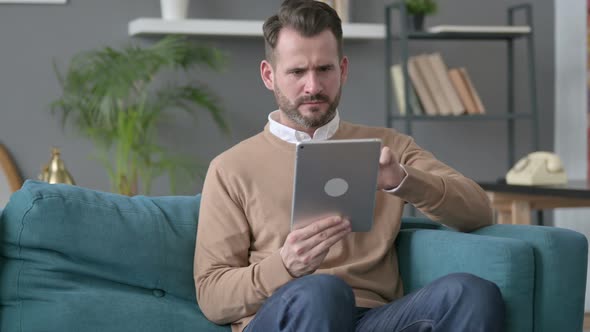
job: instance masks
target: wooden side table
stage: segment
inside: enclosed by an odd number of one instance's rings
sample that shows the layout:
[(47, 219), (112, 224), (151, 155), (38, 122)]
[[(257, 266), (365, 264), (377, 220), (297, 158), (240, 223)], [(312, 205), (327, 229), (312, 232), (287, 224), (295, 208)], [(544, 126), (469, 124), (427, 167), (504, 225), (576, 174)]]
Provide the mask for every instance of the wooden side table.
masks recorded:
[(488, 194), (496, 213), (496, 222), (500, 224), (531, 224), (531, 211), (536, 210), (541, 211), (545, 209), (581, 207), (590, 207), (590, 184), (585, 181), (571, 181), (564, 185), (538, 186), (510, 185), (502, 182), (477, 182)]

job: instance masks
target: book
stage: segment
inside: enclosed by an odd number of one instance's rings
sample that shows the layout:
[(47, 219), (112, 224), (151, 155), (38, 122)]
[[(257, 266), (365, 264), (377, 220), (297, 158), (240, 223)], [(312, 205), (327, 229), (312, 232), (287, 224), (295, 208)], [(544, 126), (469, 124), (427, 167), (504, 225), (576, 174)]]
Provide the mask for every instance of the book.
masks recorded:
[(469, 90), (471, 96), (476, 106), (477, 112), (479, 114), (485, 114), (486, 112), (483, 104), (478, 93), (473, 84), (468, 73), (467, 72), (466, 68), (462, 67), (459, 70), (459, 71)]
[(415, 57), (411, 57), (408, 61), (408, 72), (410, 79), (422, 106), (423, 112), (428, 115), (437, 115), (437, 109), (434, 103), (433, 98), (425, 84), (422, 75), (417, 66)]
[(448, 103), (450, 109), (450, 113), (454, 115), (461, 115), (465, 113), (465, 109), (449, 77), (448, 72), (447, 66), (444, 62), (440, 53), (433, 53), (428, 56), (434, 76), (438, 81), (438, 85), (442, 92), (445, 98)]
[(342, 23), (348, 23), (350, 20), (350, 10), (349, 12), (350, 6), (350, 0), (334, 0), (334, 7), (338, 14), (341, 19)]
[(316, 0), (322, 2), (323, 2), (329, 5), (333, 8), (334, 8), (343, 23), (348, 23), (350, 19), (349, 9), (350, 7), (350, 0)]
[(452, 113), (449, 103), (437, 78), (428, 55), (425, 54), (415, 56), (415, 61), (417, 65), (418, 69), (422, 76), (427, 89), (428, 89), (435, 105), (438, 115), (451, 115)]
[(468, 114), (478, 114), (478, 110), (472, 97), (468, 86), (458, 68), (454, 68), (448, 70), (449, 77), (467, 113)]
[[(404, 79), (403, 70), (401, 64), (396, 64), (391, 67), (390, 72), (392, 78), (393, 86), (393, 90), (396, 100), (400, 116), (406, 114), (406, 103), (404, 87), (405, 82)], [(419, 102), (414, 89), (410, 85), (409, 89), (410, 99), (409, 98), (410, 107), (414, 115), (419, 115), (423, 113), (422, 108)]]
[(434, 26), (427, 29), (427, 32), (434, 33), (488, 33), (492, 34), (497, 33), (520, 34), (526, 34), (531, 32), (531, 26), (525, 26), (501, 25), (498, 26), (493, 25), (437, 25), (439, 26)]
[(322, 2), (323, 2), (331, 6), (332, 7), (334, 7), (334, 0), (316, 0)]

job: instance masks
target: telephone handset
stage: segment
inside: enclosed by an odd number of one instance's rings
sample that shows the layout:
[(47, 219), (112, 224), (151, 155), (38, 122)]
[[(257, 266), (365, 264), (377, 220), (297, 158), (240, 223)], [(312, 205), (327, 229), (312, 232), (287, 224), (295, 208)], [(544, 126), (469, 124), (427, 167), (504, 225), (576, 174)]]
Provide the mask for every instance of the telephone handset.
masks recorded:
[(520, 185), (544, 185), (563, 184), (567, 183), (567, 177), (561, 160), (556, 154), (543, 151), (534, 152), (519, 160), (511, 170), (506, 174), (506, 183)]

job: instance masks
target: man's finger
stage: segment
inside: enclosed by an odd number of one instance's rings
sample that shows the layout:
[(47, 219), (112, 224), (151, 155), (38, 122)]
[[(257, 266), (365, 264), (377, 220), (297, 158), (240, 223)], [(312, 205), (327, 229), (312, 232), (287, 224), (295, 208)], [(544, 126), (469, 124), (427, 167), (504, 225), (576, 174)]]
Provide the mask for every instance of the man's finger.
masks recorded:
[(335, 244), (351, 232), (351, 229), (344, 229), (326, 239), (322, 242), (316, 246), (311, 249), (308, 253), (310, 257), (315, 258), (321, 255), (328, 250)]
[(294, 242), (298, 242), (309, 238), (329, 228), (342, 223), (342, 217), (338, 216), (326, 218), (314, 222), (311, 224), (299, 229), (293, 231), (291, 237)]
[(301, 249), (302, 247), (304, 253), (309, 251), (323, 242), (337, 234), (346, 229), (350, 229), (351, 227), (349, 220), (343, 220), (340, 224), (330, 227), (319, 233), (307, 239), (300, 242)]
[(383, 147), (381, 151), (379, 162), (382, 165), (388, 165), (391, 161), (392, 157), (392, 153), (389, 147)]

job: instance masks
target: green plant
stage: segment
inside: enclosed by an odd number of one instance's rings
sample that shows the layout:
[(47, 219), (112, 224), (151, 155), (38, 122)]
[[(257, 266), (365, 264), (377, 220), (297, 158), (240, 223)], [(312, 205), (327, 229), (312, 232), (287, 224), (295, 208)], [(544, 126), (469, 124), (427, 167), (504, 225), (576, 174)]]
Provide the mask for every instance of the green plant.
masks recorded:
[(406, 8), (409, 14), (416, 15), (430, 15), (436, 13), (437, 9), (437, 4), (435, 0), (405, 0)]
[[(158, 143), (157, 124), (181, 110), (196, 116), (196, 109), (208, 110), (216, 124), (224, 133), (229, 131), (216, 98), (204, 85), (193, 84), (164, 83), (158, 79), (163, 71), (173, 72), (186, 71), (197, 66), (202, 66), (215, 70), (221, 69), (224, 63), (224, 57), (217, 49), (196, 44), (178, 36), (169, 36), (146, 48), (131, 45), (118, 50), (108, 47), (77, 54), (72, 59), (65, 74), (61, 74), (54, 62), (54, 69), (63, 90), (61, 97), (51, 104), (52, 113), (61, 113), (62, 126), (71, 123), (96, 145), (98, 152), (96, 156), (107, 169), (111, 183), (111, 190), (128, 195), (141, 193), (149, 194), (153, 179), (167, 173), (170, 178), (171, 189), (174, 193), (181, 174), (193, 178), (204, 175), (202, 166), (197, 172), (198, 163), (194, 159), (169, 153), (167, 148)], [(109, 158), (113, 152), (115, 158)]]

